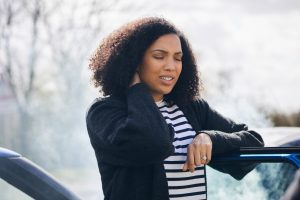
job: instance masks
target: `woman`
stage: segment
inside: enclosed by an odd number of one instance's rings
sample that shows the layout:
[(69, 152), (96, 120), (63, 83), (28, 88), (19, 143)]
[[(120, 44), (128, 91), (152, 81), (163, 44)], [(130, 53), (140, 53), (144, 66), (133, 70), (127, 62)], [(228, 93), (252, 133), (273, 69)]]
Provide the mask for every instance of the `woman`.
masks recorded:
[[(91, 59), (90, 68), (93, 72), (95, 86), (101, 86), (102, 91), (106, 97), (97, 99), (90, 108), (87, 114), (87, 127), (91, 142), (97, 158), (105, 200), (115, 200), (126, 199), (130, 200), (201, 199), (206, 199), (207, 195), (205, 167), (213, 157), (212, 155), (228, 152), (241, 147), (258, 146), (263, 146), (263, 141), (259, 134), (248, 130), (246, 125), (236, 123), (222, 116), (211, 108), (205, 100), (199, 98), (199, 81), (196, 62), (187, 40), (182, 33), (167, 21), (161, 18), (150, 17), (137, 20), (123, 26), (105, 38)], [(239, 180), (251, 169), (234, 166), (236, 168), (216, 168), (219, 170), (230, 174)]]

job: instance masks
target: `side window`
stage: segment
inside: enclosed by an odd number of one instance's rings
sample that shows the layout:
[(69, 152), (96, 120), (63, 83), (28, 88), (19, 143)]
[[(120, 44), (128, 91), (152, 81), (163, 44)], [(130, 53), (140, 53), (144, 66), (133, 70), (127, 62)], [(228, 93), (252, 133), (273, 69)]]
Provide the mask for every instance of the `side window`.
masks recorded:
[(237, 200), (244, 199), (279, 199), (283, 195), (290, 183), (293, 179), (297, 169), (289, 163), (261, 163), (256, 166), (256, 168), (246, 175), (243, 179), (239, 181), (231, 177), (230, 175), (219, 172), (207, 166), (207, 179), (208, 199), (212, 200), (225, 199)]
[(20, 200), (32, 200), (32, 198), (16, 188), (8, 183), (2, 179), (0, 177), (0, 194), (1, 200), (15, 200), (13, 199)]

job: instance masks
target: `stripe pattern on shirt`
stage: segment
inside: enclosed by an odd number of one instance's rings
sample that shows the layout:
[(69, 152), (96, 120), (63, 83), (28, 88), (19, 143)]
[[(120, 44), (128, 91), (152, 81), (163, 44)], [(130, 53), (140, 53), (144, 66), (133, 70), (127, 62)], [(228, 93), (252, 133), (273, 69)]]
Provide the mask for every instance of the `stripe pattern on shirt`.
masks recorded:
[(190, 171), (185, 172), (181, 170), (186, 160), (187, 154), (187, 147), (192, 141), (196, 134), (189, 123), (181, 110), (175, 104), (169, 105), (164, 101), (156, 102), (156, 103), (163, 116), (168, 124), (172, 125), (175, 132), (174, 137), (173, 144), (175, 148), (175, 153), (164, 160), (164, 166), (168, 183), (169, 196), (170, 200), (201, 200), (206, 199), (206, 178), (205, 169), (204, 165), (198, 166), (193, 173), (189, 172)]

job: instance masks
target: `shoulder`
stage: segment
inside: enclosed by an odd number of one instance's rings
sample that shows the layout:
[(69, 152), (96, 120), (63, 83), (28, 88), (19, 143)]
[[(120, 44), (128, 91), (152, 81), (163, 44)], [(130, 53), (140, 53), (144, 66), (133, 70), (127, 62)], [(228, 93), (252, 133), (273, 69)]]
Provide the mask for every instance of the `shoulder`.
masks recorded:
[(202, 98), (198, 97), (196, 98), (189, 103), (187, 107), (190, 109), (197, 110), (195, 111), (200, 111), (200, 109), (203, 113), (203, 111), (208, 109), (209, 107), (209, 106), (206, 100), (205, 100)]
[(125, 105), (125, 101), (124, 99), (112, 96), (107, 96), (109, 97), (99, 97), (93, 100), (89, 106), (88, 107), (86, 114), (87, 117), (89, 115), (96, 110), (99, 111), (103, 110), (107, 108), (118, 107), (124, 107)]
[(196, 97), (192, 102), (194, 104), (200, 105), (203, 106), (207, 105), (207, 101), (200, 97)]

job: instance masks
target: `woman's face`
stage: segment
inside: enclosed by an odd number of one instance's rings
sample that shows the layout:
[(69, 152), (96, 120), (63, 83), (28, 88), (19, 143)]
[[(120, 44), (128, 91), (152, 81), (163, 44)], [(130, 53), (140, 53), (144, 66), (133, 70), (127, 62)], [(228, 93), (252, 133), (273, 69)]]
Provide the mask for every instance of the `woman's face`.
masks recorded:
[(170, 93), (175, 85), (178, 79), (182, 69), (182, 52), (181, 45), (179, 37), (175, 34), (167, 34), (158, 38), (146, 51), (141, 64), (138, 69), (138, 73), (142, 82), (149, 86), (152, 95), (155, 101), (159, 101), (163, 99), (163, 95)]

